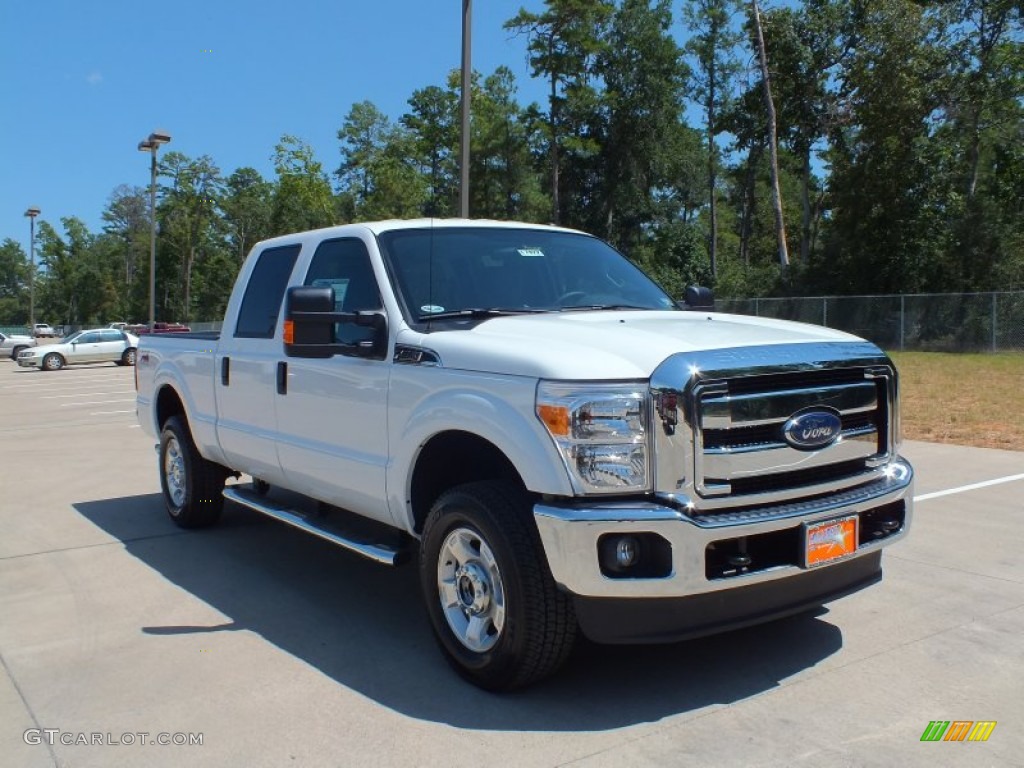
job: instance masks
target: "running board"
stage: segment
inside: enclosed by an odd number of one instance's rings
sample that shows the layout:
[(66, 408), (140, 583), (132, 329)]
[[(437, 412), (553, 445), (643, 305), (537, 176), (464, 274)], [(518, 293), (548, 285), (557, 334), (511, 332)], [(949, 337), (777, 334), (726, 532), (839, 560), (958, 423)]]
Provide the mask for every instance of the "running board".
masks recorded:
[(386, 543), (373, 543), (359, 540), (333, 526), (277, 504), (273, 501), (236, 487), (224, 488), (223, 497), (250, 509), (322, 538), (350, 551), (363, 556), (376, 562), (392, 566), (401, 564), (409, 558), (408, 550)]

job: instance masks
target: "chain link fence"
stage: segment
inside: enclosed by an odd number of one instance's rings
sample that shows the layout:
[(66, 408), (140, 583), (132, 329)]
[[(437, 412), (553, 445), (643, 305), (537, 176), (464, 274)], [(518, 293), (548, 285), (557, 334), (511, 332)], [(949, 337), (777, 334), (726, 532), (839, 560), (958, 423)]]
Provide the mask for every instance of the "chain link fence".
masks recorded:
[(965, 294), (919, 294), (903, 295), (730, 299), (718, 299), (715, 306), (719, 311), (798, 321), (822, 325), (866, 338), (885, 349), (959, 352), (1024, 350), (1024, 291)]
[[(964, 294), (932, 294), (732, 299), (717, 299), (716, 307), (718, 311), (813, 323), (848, 332), (869, 339), (884, 349), (963, 352), (972, 351), (1024, 351), (1024, 291)], [(221, 322), (191, 323), (193, 331), (220, 330)], [(0, 331), (8, 334), (29, 332), (26, 327), (0, 327)], [(66, 333), (78, 329), (72, 325), (58, 329)]]

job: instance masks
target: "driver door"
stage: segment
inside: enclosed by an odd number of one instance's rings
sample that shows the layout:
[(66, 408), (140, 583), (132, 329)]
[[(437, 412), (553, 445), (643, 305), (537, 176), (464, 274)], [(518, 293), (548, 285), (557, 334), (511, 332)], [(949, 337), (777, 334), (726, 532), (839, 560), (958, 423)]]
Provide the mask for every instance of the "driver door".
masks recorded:
[(72, 344), (67, 356), (69, 363), (77, 363), (92, 362), (101, 359), (101, 341), (99, 332), (87, 332), (78, 337)]

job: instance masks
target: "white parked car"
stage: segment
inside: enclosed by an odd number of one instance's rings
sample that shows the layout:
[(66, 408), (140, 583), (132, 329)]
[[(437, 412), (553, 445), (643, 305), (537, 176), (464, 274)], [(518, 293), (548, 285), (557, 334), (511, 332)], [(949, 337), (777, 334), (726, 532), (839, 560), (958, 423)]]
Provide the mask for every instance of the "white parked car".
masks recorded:
[(37, 341), (32, 337), (25, 335), (8, 335), (0, 332), (0, 355), (9, 354), (12, 359), (16, 359), (22, 350), (36, 345)]
[(69, 364), (103, 362), (114, 362), (120, 365), (134, 365), (139, 338), (131, 334), (113, 329), (93, 329), (76, 332), (56, 343), (39, 346), (22, 351), (16, 360), (21, 367), (36, 367), (46, 370), (58, 370)]

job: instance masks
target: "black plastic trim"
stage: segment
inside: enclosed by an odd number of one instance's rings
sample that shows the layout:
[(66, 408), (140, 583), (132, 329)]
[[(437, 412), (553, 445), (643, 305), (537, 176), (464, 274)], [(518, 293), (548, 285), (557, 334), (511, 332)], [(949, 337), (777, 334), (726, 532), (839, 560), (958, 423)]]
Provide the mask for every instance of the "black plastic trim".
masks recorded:
[(679, 598), (597, 598), (574, 596), (576, 613), (581, 630), (591, 641), (608, 644), (660, 643), (684, 640), (750, 626), (806, 611), (865, 588), (881, 580), (881, 550), (837, 564), (796, 574), (788, 577)]

